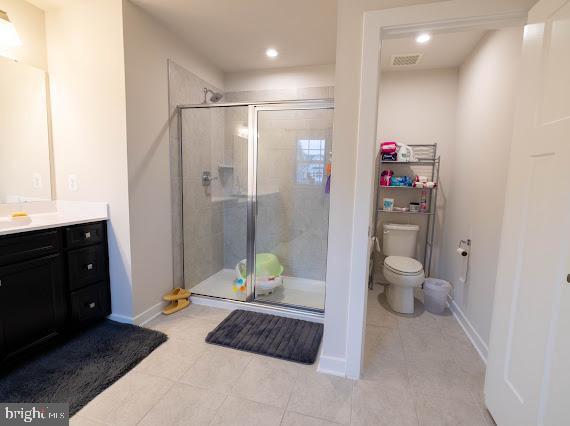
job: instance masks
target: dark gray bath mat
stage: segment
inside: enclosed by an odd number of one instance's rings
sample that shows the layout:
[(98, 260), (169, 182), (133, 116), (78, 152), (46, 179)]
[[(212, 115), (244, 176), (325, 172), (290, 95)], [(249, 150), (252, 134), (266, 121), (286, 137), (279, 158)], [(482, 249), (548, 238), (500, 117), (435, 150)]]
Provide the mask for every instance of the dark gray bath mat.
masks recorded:
[(70, 416), (74, 414), (100, 393), (124, 375), (160, 345), (168, 339), (163, 333), (131, 325), (106, 320), (102, 322), (16, 367), (0, 378), (0, 401), (17, 403), (32, 402), (49, 402), (70, 403)]
[(206, 336), (206, 342), (219, 345), (287, 360), (307, 364), (314, 364), (323, 334), (323, 324), (242, 310), (235, 310), (227, 317), (212, 331)]

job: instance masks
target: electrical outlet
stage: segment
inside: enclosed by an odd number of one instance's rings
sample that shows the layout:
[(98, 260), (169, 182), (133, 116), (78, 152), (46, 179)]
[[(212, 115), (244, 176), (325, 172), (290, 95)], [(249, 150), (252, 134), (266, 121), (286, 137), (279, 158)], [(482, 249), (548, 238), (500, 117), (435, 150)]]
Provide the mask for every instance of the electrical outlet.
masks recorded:
[(74, 192), (78, 190), (78, 182), (77, 177), (75, 174), (72, 174), (68, 175), (68, 188), (70, 191), (74, 191)]
[(40, 173), (34, 173), (32, 177), (33, 184), (33, 188), (36, 189), (42, 189), (42, 178)]

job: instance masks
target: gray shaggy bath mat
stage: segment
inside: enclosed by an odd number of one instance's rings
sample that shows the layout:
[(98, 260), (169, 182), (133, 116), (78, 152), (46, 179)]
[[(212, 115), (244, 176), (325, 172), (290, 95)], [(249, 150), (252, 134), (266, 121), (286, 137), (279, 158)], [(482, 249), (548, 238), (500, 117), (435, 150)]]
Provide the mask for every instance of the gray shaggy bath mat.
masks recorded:
[(305, 364), (313, 364), (317, 356), (323, 333), (323, 324), (242, 310), (235, 310), (207, 335), (205, 342), (219, 345)]
[(131, 325), (105, 320), (40, 354), (0, 376), (0, 401), (6, 403), (44, 402), (61, 403), (69, 403), (69, 414), (73, 415), (100, 393), (128, 372), (160, 345), (168, 339), (163, 333)]

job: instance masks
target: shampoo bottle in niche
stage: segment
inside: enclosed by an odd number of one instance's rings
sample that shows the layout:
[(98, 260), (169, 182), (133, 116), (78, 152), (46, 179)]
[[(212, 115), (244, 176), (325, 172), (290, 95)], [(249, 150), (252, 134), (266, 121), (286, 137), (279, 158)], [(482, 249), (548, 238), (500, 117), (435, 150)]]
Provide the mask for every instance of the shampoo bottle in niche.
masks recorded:
[(421, 192), (420, 199), (420, 212), (424, 213), (428, 212), (428, 205), (427, 201), (428, 193), (426, 190), (422, 190)]

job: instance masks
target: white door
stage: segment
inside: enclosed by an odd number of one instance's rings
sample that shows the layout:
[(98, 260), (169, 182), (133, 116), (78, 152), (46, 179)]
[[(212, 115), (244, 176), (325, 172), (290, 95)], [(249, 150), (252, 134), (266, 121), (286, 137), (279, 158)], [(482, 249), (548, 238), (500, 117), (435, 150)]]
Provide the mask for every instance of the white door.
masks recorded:
[(570, 425), (570, 283), (570, 253), (569, 249), (570, 235), (570, 0), (540, 0), (529, 13), (529, 22), (524, 33), (519, 96), (515, 118), (512, 150), (509, 162), (509, 177), (501, 243), (485, 389), (486, 404), (498, 425)]

